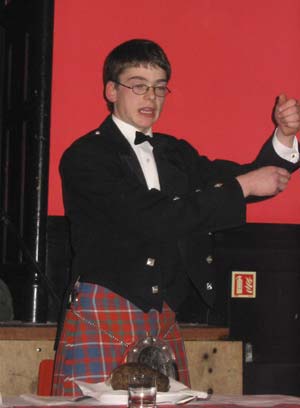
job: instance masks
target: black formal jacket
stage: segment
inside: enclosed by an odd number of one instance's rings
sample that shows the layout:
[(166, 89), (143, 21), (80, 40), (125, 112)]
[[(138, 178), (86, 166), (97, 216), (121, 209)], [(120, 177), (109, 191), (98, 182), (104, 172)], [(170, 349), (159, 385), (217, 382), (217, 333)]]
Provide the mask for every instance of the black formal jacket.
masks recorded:
[(187, 295), (191, 283), (195, 286), (207, 304), (212, 306), (214, 299), (213, 287), (215, 276), (211, 251), (211, 240), (214, 232), (227, 228), (231, 228), (245, 223), (246, 202), (235, 176), (264, 165), (271, 164), (281, 166), (293, 172), (298, 166), (282, 159), (274, 152), (270, 138), (266, 143), (253, 163), (244, 165), (222, 160), (211, 161), (200, 155), (186, 141), (162, 134), (154, 134), (159, 141), (154, 153), (162, 191), (154, 189), (148, 190), (144, 176), (136, 156), (130, 145), (109, 116), (98, 128), (74, 142), (63, 155), (60, 166), (63, 185), (63, 195), (66, 214), (70, 221), (72, 242), (74, 254), (72, 266), (74, 277), (80, 276), (81, 281), (95, 283), (108, 288), (126, 298), (146, 312), (153, 307), (160, 311), (164, 299), (175, 311)]

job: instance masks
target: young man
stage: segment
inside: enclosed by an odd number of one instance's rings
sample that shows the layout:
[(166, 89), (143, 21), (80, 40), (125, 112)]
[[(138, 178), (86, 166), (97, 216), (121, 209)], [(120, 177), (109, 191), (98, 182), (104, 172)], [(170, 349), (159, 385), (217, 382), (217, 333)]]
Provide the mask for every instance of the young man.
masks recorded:
[(106, 58), (103, 71), (104, 93), (111, 115), (95, 130), (78, 140), (64, 153), (60, 166), (66, 215), (70, 221), (74, 257), (72, 265), (75, 285), (72, 301), (66, 314), (56, 358), (53, 393), (63, 395), (76, 395), (80, 392), (73, 379), (91, 382), (104, 381), (115, 367), (121, 364), (131, 346), (146, 336), (154, 336), (165, 342), (172, 350), (175, 356), (180, 381), (189, 384), (189, 379), (183, 343), (175, 319), (175, 312), (186, 298), (191, 287), (196, 288), (205, 303), (213, 307), (211, 285), (213, 262), (208, 251), (213, 233), (221, 229), (239, 226), (245, 223), (246, 201), (274, 195), (285, 189), (291, 173), (299, 167), (298, 143), (295, 137), (300, 125), (299, 105), (295, 99), (286, 100), (284, 94), (280, 97), (274, 112), (278, 127), (275, 135), (266, 143), (253, 163), (244, 165), (222, 160), (211, 161), (200, 155), (186, 142), (164, 134), (152, 133), (152, 126), (159, 117), (169, 92), (168, 83), (171, 73), (169, 61), (161, 48), (151, 41), (136, 39), (119, 45)]

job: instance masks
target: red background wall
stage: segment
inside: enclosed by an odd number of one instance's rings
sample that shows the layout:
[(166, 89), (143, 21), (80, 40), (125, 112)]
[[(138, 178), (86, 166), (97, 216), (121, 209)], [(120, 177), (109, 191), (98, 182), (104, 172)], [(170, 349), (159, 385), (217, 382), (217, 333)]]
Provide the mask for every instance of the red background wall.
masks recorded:
[[(240, 161), (251, 161), (264, 141), (271, 133), (274, 127), (270, 118), (276, 95), (284, 91), (289, 96), (300, 98), (299, 50), (300, 28), (300, 0), (150, 0), (112, 0), (55, 0), (55, 6), (51, 144), (49, 198), (49, 215), (63, 215), (63, 210), (58, 165), (62, 152), (72, 141), (88, 131), (98, 126), (107, 113), (102, 96), (101, 69), (103, 60), (109, 51), (119, 43), (131, 38), (150, 38), (160, 43), (167, 53), (173, 67), (173, 75), (169, 85), (173, 92), (168, 97), (163, 114), (155, 129), (189, 140), (200, 152), (212, 158), (219, 157)], [(293, 177), (287, 191), (270, 201), (248, 206), (248, 222), (300, 223), (300, 181), (298, 172)]]

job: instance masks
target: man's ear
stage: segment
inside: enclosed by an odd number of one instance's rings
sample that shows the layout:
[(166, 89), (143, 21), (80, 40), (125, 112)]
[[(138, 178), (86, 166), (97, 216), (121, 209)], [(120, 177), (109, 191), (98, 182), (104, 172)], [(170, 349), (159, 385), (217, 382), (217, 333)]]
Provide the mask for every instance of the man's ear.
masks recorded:
[(116, 84), (112, 81), (108, 81), (105, 87), (105, 95), (108, 101), (112, 103), (115, 103), (117, 99), (117, 95)]

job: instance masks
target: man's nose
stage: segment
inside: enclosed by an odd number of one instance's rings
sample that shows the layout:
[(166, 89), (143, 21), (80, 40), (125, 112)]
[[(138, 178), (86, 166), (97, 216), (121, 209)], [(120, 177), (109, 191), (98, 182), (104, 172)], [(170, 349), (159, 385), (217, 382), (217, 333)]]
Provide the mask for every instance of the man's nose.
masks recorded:
[(155, 87), (151, 86), (150, 85), (145, 95), (147, 98), (151, 99), (155, 99), (156, 97), (155, 91)]

